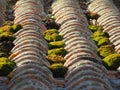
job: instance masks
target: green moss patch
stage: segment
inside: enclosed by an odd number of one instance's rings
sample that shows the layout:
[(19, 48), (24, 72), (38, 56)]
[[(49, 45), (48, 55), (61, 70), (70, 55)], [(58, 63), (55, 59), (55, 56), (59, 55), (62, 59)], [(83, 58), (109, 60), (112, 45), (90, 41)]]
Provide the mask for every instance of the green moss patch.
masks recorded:
[(22, 29), (22, 25), (18, 24), (14, 24), (13, 26), (12, 24), (11, 31), (11, 32), (15, 33), (19, 30)]
[(12, 41), (16, 38), (15, 37), (12, 33), (8, 32), (4, 32), (0, 34), (0, 39), (1, 43), (3, 41)]
[(99, 45), (97, 46), (106, 45), (110, 44), (109, 38), (108, 38), (104, 36), (99, 36), (92, 39), (97, 43), (95, 44)]
[(0, 34), (4, 32), (9, 32), (14, 33), (23, 28), (22, 27), (20, 24), (15, 24), (13, 25), (7, 25), (0, 27)]
[(64, 63), (65, 61), (64, 57), (59, 55), (49, 55), (45, 58), (52, 64), (55, 63)]
[(120, 65), (120, 54), (112, 54), (108, 56), (103, 59), (102, 62), (105, 67), (110, 70), (116, 70)]
[(67, 67), (63, 66), (63, 64), (52, 64), (49, 68), (52, 72), (54, 77), (59, 78), (64, 77), (64, 75), (65, 75), (67, 71)]
[(102, 26), (94, 25), (89, 25), (88, 28), (89, 29), (94, 32), (95, 31), (99, 30), (103, 30)]
[(112, 45), (102, 45), (104, 46), (100, 46), (98, 49), (99, 54), (102, 58), (106, 57), (111, 54), (115, 53), (114, 49)]
[(14, 33), (18, 31), (20, 29), (22, 29), (22, 26), (18, 24), (13, 24), (15, 25), (7, 25), (0, 27), (0, 39), (1, 43), (3, 41), (13, 41), (15, 38)]
[(44, 38), (49, 42), (55, 41), (59, 41), (63, 39), (63, 37), (62, 36), (58, 34), (58, 30), (54, 29), (49, 29), (51, 30), (46, 30), (43, 35), (44, 35)]
[(92, 38), (95, 42), (98, 42), (100, 39), (105, 38), (107, 37), (104, 36), (100, 36)]
[(94, 32), (91, 36), (93, 38), (100, 36), (108, 36), (108, 34), (103, 32), (102, 30), (98, 30)]
[(98, 42), (98, 46), (110, 44), (109, 38), (101, 38)]
[(11, 61), (7, 58), (6, 57), (2, 57), (1, 59), (0, 57), (0, 76), (7, 76), (16, 66), (16, 64), (12, 61)]
[(46, 30), (43, 34), (44, 36), (49, 35), (53, 35), (51, 34), (57, 33), (58, 34), (59, 33), (57, 29), (50, 29)]
[(64, 56), (68, 53), (67, 52), (64, 48), (57, 48), (49, 50), (48, 51), (48, 55), (59, 55)]
[(53, 14), (49, 14), (47, 15), (48, 19), (50, 19), (55, 20), (56, 18)]
[(64, 46), (65, 45), (63, 41), (56, 41), (54, 42), (50, 42), (48, 45), (49, 49), (58, 48), (60, 48)]

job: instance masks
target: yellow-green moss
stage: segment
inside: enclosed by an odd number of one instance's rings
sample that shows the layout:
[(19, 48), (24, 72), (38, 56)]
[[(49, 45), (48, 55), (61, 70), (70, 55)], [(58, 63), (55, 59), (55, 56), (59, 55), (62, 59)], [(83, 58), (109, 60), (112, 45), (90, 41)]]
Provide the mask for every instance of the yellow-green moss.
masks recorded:
[(56, 42), (51, 42), (48, 44), (49, 48), (50, 49), (63, 47), (64, 46), (64, 42), (62, 41), (54, 41)]
[(0, 34), (0, 41), (12, 41), (16, 38), (15, 37), (12, 33), (8, 32), (4, 32)]
[(55, 33), (53, 35), (52, 33), (52, 38), (53, 40), (51, 41), (59, 41), (63, 39), (64, 38), (60, 35)]
[(7, 25), (0, 27), (0, 33), (7, 32), (15, 33), (16, 32), (20, 29), (22, 29), (22, 26), (19, 24), (15, 24), (13, 25)]
[(94, 32), (91, 36), (93, 38), (100, 36), (109, 36), (101, 30), (98, 30)]
[(59, 55), (50, 55), (46, 56), (46, 59), (51, 63), (64, 63), (65, 61), (64, 57)]
[(98, 49), (98, 52), (101, 57), (105, 57), (111, 54), (115, 53), (114, 49), (112, 45), (102, 45), (104, 46), (100, 46)]
[(4, 32), (5, 32), (5, 29), (4, 31), (1, 27), (0, 30), (0, 34)]
[(98, 46), (105, 45), (106, 45), (110, 43), (109, 38), (105, 37), (107, 38), (101, 38), (98, 42)]
[(52, 64), (49, 68), (52, 72), (54, 77), (59, 78), (64, 77), (68, 69), (66, 69), (68, 68), (62, 65), (64, 64)]
[(56, 18), (53, 14), (49, 14), (46, 16), (50, 19), (55, 20)]
[(54, 49), (48, 50), (48, 55), (52, 55), (50, 54), (55, 55), (59, 55), (64, 56), (68, 53), (67, 52), (64, 48), (56, 48)]
[(103, 30), (102, 26), (94, 25), (89, 25), (88, 28), (89, 29), (94, 32), (95, 31), (99, 30)]
[(58, 30), (56, 29), (50, 29), (46, 30), (43, 34), (44, 36), (48, 35), (52, 35), (53, 33), (57, 33), (58, 35)]
[(9, 25), (5, 25), (5, 26), (0, 27), (0, 33), (6, 32), (10, 32), (12, 28), (13, 27)]
[(59, 41), (63, 39), (63, 37), (62, 36), (58, 34), (58, 30), (54, 29), (48, 29), (50, 30), (46, 30), (43, 35), (44, 35), (44, 38), (49, 42), (55, 41)]
[(112, 54), (108, 56), (103, 59), (102, 62), (105, 67), (110, 70), (116, 70), (120, 65), (120, 54)]
[(96, 37), (92, 38), (94, 37), (91, 38), (96, 42), (98, 42), (100, 39), (105, 38), (107, 37), (103, 36), (98, 36), (100, 37)]
[(22, 29), (22, 25), (18, 24), (15, 24), (11, 26), (12, 30), (11, 28), (11, 32), (15, 33), (16, 32), (21, 29)]
[(46, 41), (51, 42), (49, 41), (53, 41), (53, 39), (51, 35), (47, 35), (44, 37)]
[(108, 38), (104, 36), (100, 36), (92, 38), (96, 43), (98, 46), (110, 44), (109, 38)]
[(0, 59), (0, 76), (7, 76), (16, 66), (16, 64), (12, 61), (11, 61), (7, 58), (3, 57), (1, 58)]

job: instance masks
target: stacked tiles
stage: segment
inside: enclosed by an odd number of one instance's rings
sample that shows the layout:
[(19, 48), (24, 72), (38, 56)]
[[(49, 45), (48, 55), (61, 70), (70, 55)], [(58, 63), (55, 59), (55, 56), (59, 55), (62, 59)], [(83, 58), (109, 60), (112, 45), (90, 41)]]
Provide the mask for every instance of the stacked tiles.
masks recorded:
[(110, 83), (111, 81), (111, 85), (114, 89), (112, 90), (120, 90), (120, 72), (119, 71), (115, 72), (117, 71), (110, 71), (108, 72)]
[(41, 1), (39, 0), (18, 0), (16, 4), (14, 9), (15, 9), (14, 13), (15, 17), (14, 23), (23, 25), (23, 28), (17, 32), (15, 33), (16, 37), (16, 39), (14, 42), (15, 46), (14, 47), (11, 51), (13, 56), (10, 57), (12, 60), (16, 62), (17, 66), (17, 67), (13, 72), (13, 77), (10, 82), (7, 90), (54, 90), (52, 89), (55, 88), (54, 82), (53, 84), (54, 79), (53, 79), (51, 71), (47, 68), (49, 66), (49, 62), (45, 59), (45, 55), (46, 55), (48, 49), (47, 47), (47, 43), (44, 39), (42, 35), (43, 31), (46, 30), (46, 29), (42, 23), (41, 19), (42, 19), (41, 14), (44, 13), (43, 7)]
[(7, 86), (7, 85), (9, 81), (7, 77), (0, 77), (0, 90), (6, 90)]
[(68, 71), (66, 75), (65, 74), (65, 79), (66, 85), (65, 83), (66, 89), (67, 90), (111, 90), (111, 88), (109, 84), (106, 72), (107, 72), (105, 68), (101, 65), (101, 59), (98, 57), (97, 52), (97, 47), (94, 42), (90, 39), (91, 32), (87, 29), (88, 24), (86, 19), (78, 3), (78, 0), (56, 0), (58, 1), (54, 2), (52, 6), (53, 12), (56, 18), (56, 22), (61, 25), (60, 30), (59, 28), (60, 36), (61, 34), (64, 38), (64, 41), (66, 45), (65, 48), (69, 53), (64, 57), (66, 60), (64, 66), (68, 67)]
[(104, 32), (107, 32), (109, 34), (110, 38), (109, 38), (111, 42), (115, 45), (115, 49), (119, 54), (120, 52), (120, 13), (119, 11), (113, 3), (109, 0), (97, 0), (93, 1), (88, 7), (88, 10), (91, 12), (95, 12), (101, 16), (97, 19), (97, 21), (99, 24), (99, 25), (103, 26), (104, 30)]
[(6, 0), (0, 0), (0, 27), (5, 20), (5, 16), (6, 4)]

